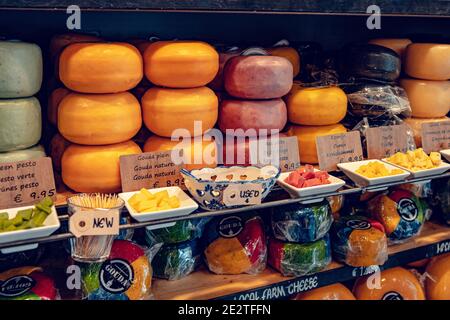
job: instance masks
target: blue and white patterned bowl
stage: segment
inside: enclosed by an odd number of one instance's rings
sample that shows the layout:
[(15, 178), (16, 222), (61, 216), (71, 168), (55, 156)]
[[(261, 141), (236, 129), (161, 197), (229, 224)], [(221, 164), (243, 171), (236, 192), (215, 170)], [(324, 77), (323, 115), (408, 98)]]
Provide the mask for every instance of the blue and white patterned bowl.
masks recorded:
[(214, 168), (205, 168), (198, 170), (190, 170), (182, 169), (181, 173), (184, 178), (184, 182), (186, 187), (190, 193), (203, 209), (211, 211), (238, 207), (240, 206), (226, 206), (223, 201), (223, 192), (230, 184), (237, 184), (258, 183), (262, 185), (262, 200), (266, 197), (275, 183), (280, 173), (280, 169), (274, 166), (269, 165), (261, 168), (253, 166), (246, 167), (240, 166), (225, 167), (221, 166)]

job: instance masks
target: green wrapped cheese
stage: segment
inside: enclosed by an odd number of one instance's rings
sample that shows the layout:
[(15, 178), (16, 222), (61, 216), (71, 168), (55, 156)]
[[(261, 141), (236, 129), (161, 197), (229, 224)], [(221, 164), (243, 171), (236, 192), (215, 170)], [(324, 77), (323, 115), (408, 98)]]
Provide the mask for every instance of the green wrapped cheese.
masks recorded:
[(161, 243), (166, 244), (173, 244), (188, 241), (200, 237), (202, 233), (203, 229), (205, 225), (209, 220), (209, 218), (204, 218), (200, 219), (185, 220), (176, 222), (174, 226), (156, 229), (152, 230), (148, 229), (146, 231), (146, 240), (149, 246)]
[(45, 151), (42, 145), (37, 145), (30, 148), (26, 149), (7, 152), (0, 152), (0, 163), (14, 162), (19, 161), (35, 159), (43, 157), (47, 156), (46, 155)]

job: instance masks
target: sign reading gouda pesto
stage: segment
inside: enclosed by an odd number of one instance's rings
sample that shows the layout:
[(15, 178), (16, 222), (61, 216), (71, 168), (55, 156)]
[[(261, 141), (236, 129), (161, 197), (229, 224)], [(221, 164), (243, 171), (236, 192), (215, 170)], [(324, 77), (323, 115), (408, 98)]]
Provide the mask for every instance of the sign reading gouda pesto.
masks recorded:
[(368, 128), (366, 132), (366, 140), (368, 156), (369, 159), (380, 159), (384, 158), (389, 157), (398, 152), (403, 152), (403, 153), (407, 151), (408, 141), (407, 129), (405, 125), (401, 123), (401, 125), (384, 126)]
[(425, 152), (428, 153), (435, 151), (438, 151), (446, 149), (450, 149), (450, 121), (446, 120), (448, 121), (444, 121), (425, 123), (422, 124), (422, 146)]
[(52, 162), (49, 157), (37, 158), (39, 159), (21, 161), (8, 163), (0, 163), (0, 209), (29, 205), (38, 202), (48, 196), (55, 200), (56, 194), (55, 183), (53, 173)]
[(351, 131), (346, 133), (322, 136), (316, 137), (316, 144), (320, 170), (333, 171), (337, 170), (337, 164), (339, 163), (359, 161), (363, 160), (363, 155), (359, 131)]

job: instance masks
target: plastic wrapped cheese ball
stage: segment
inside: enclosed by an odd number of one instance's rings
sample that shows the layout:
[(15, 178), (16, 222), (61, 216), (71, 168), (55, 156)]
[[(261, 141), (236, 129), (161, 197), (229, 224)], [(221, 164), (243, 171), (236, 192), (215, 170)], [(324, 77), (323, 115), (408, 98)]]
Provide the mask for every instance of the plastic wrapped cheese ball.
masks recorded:
[(283, 241), (303, 243), (315, 241), (325, 236), (328, 232), (331, 226), (333, 220), (330, 206), (327, 200), (322, 201), (322, 202), (309, 205), (304, 205), (297, 203), (272, 208), (271, 223), (273, 236), (277, 239)]
[(345, 263), (348, 265), (356, 267), (365, 267), (375, 265), (383, 265), (386, 261), (388, 257), (387, 244), (387, 239), (382, 224), (374, 220), (361, 216), (346, 216), (340, 218), (333, 223), (332, 229), (332, 247), (334, 256), (337, 260)]
[(269, 252), (268, 263), (275, 269), (285, 276), (302, 276), (320, 271), (327, 267), (331, 261), (331, 252), (329, 236), (327, 234), (325, 237), (317, 241), (303, 244), (283, 242), (273, 238), (269, 239)]
[(202, 218), (200, 219), (184, 220), (176, 222), (173, 226), (149, 230), (150, 229), (146, 229), (146, 240), (149, 246), (152, 246), (159, 243), (168, 244), (174, 244), (182, 242), (191, 240), (196, 238), (201, 237), (204, 228), (206, 224), (210, 219), (208, 218)]
[(424, 201), (413, 195), (410, 191), (398, 189), (389, 192), (389, 193), (379, 195), (369, 201), (368, 206), (368, 210), (374, 219), (375, 219), (383, 224), (386, 234), (391, 242), (402, 242), (402, 241), (418, 234), (424, 222), (425, 214), (428, 210), (428, 206)]
[(322, 287), (308, 291), (300, 293), (293, 300), (356, 300), (353, 294), (347, 287), (340, 283), (336, 283), (334, 284)]
[(250, 214), (241, 214), (215, 218), (205, 227), (204, 241), (206, 245), (204, 252), (207, 265), (210, 271), (217, 274), (239, 274), (243, 273), (256, 274), (264, 270), (266, 266), (267, 254), (267, 247), (263, 223), (261, 217)]

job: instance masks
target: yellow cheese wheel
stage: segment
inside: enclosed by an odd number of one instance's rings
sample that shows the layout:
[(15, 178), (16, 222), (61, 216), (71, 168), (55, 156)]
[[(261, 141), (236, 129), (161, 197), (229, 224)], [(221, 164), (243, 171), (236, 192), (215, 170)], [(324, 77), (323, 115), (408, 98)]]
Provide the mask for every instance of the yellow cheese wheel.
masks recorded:
[(63, 181), (68, 187), (77, 192), (95, 192), (106, 193), (119, 192), (121, 188), (121, 181), (119, 165), (119, 158), (123, 155), (140, 154), (141, 150), (138, 145), (131, 141), (121, 143), (101, 146), (85, 146), (73, 144), (68, 147), (64, 153), (62, 159), (62, 177)]
[(204, 86), (213, 80), (219, 69), (219, 56), (217, 52), (213, 47), (206, 43), (197, 41), (160, 41), (150, 44), (144, 53), (145, 71), (146, 77), (153, 83), (160, 86), (175, 88), (188, 88)]
[(409, 99), (413, 117), (424, 118), (433, 118), (446, 116), (450, 109), (450, 81), (435, 81), (412, 79), (401, 79), (400, 84), (405, 90)]
[(143, 76), (143, 63), (141, 55), (137, 48), (127, 43), (121, 43), (78, 43), (72, 44), (65, 48), (61, 54), (59, 64), (59, 77), (65, 86), (72, 90), (85, 93), (113, 93), (125, 91), (134, 88), (141, 80)]
[(300, 70), (300, 57), (296, 49), (295, 49), (291, 47), (283, 46), (279, 46), (281, 47), (275, 47), (266, 49), (266, 50), (270, 55), (277, 56), (285, 58), (290, 61), (293, 67), (293, 76), (294, 78), (299, 74)]
[(378, 39), (373, 39), (369, 41), (369, 43), (378, 45), (386, 47), (394, 51), (402, 58), (404, 57), (404, 53), (408, 45), (412, 43), (413, 42), (409, 39), (405, 38), (376, 38)]
[(47, 111), (47, 117), (49, 122), (57, 127), (58, 111), (59, 105), (63, 98), (71, 92), (71, 91), (63, 87), (62, 88), (58, 88), (52, 91), (50, 95), (48, 100)]
[(426, 268), (426, 273), (428, 274), (425, 285), (426, 289), (427, 299), (432, 300), (450, 300), (450, 254), (444, 255), (433, 258)]
[(447, 117), (441, 117), (439, 118), (407, 118), (405, 119), (405, 123), (409, 125), (413, 132), (416, 147), (422, 147), (422, 124), (425, 123), (443, 121), (450, 119)]
[[(189, 89), (171, 89), (155, 87), (148, 90), (142, 98), (142, 107), (144, 123), (149, 130), (160, 136), (167, 137), (171, 137), (175, 129), (187, 129), (191, 136), (201, 135), (206, 131), (214, 127), (218, 117), (218, 101), (217, 97), (212, 90), (206, 87), (202, 87)], [(194, 121), (201, 121), (201, 130), (194, 131)]]
[(175, 149), (183, 149), (184, 167), (188, 170), (200, 169), (206, 167), (210, 167), (212, 168), (217, 166), (217, 161), (214, 141), (207, 141), (190, 139), (186, 140), (180, 139), (180, 141), (173, 141), (169, 138), (165, 138), (154, 135), (148, 138), (143, 148), (143, 152), (167, 151)]
[(417, 43), (413, 43), (407, 47), (405, 54), (405, 71), (409, 76), (420, 79), (433, 80), (446, 80), (450, 79), (450, 44)]
[(308, 291), (300, 293), (296, 296), (294, 300), (356, 300), (352, 292), (346, 287), (343, 284), (337, 283), (322, 287)]
[(132, 138), (139, 130), (142, 124), (141, 109), (138, 101), (130, 92), (124, 92), (113, 94), (84, 94), (72, 93), (63, 98), (59, 106), (58, 119), (58, 127), (61, 134), (68, 140), (74, 143), (86, 145), (100, 145), (117, 143), (126, 141)]
[(301, 163), (318, 164), (318, 159), (316, 145), (316, 138), (320, 136), (343, 133), (347, 131), (343, 125), (339, 124), (332, 124), (334, 125), (320, 126), (299, 126), (293, 125), (289, 128), (287, 132), (288, 136), (296, 136), (298, 140), (299, 147), (299, 151), (300, 159)]
[(417, 277), (409, 270), (399, 267), (395, 267), (381, 272), (379, 282), (375, 279), (375, 275), (359, 278), (355, 283), (353, 293), (358, 300), (425, 300), (425, 293)]
[(302, 87), (296, 83), (293, 87), (287, 99), (288, 115), (289, 121), (296, 124), (305, 125), (329, 125), (338, 123), (345, 117), (347, 110), (347, 97), (344, 91), (338, 87), (316, 88), (310, 88)]

